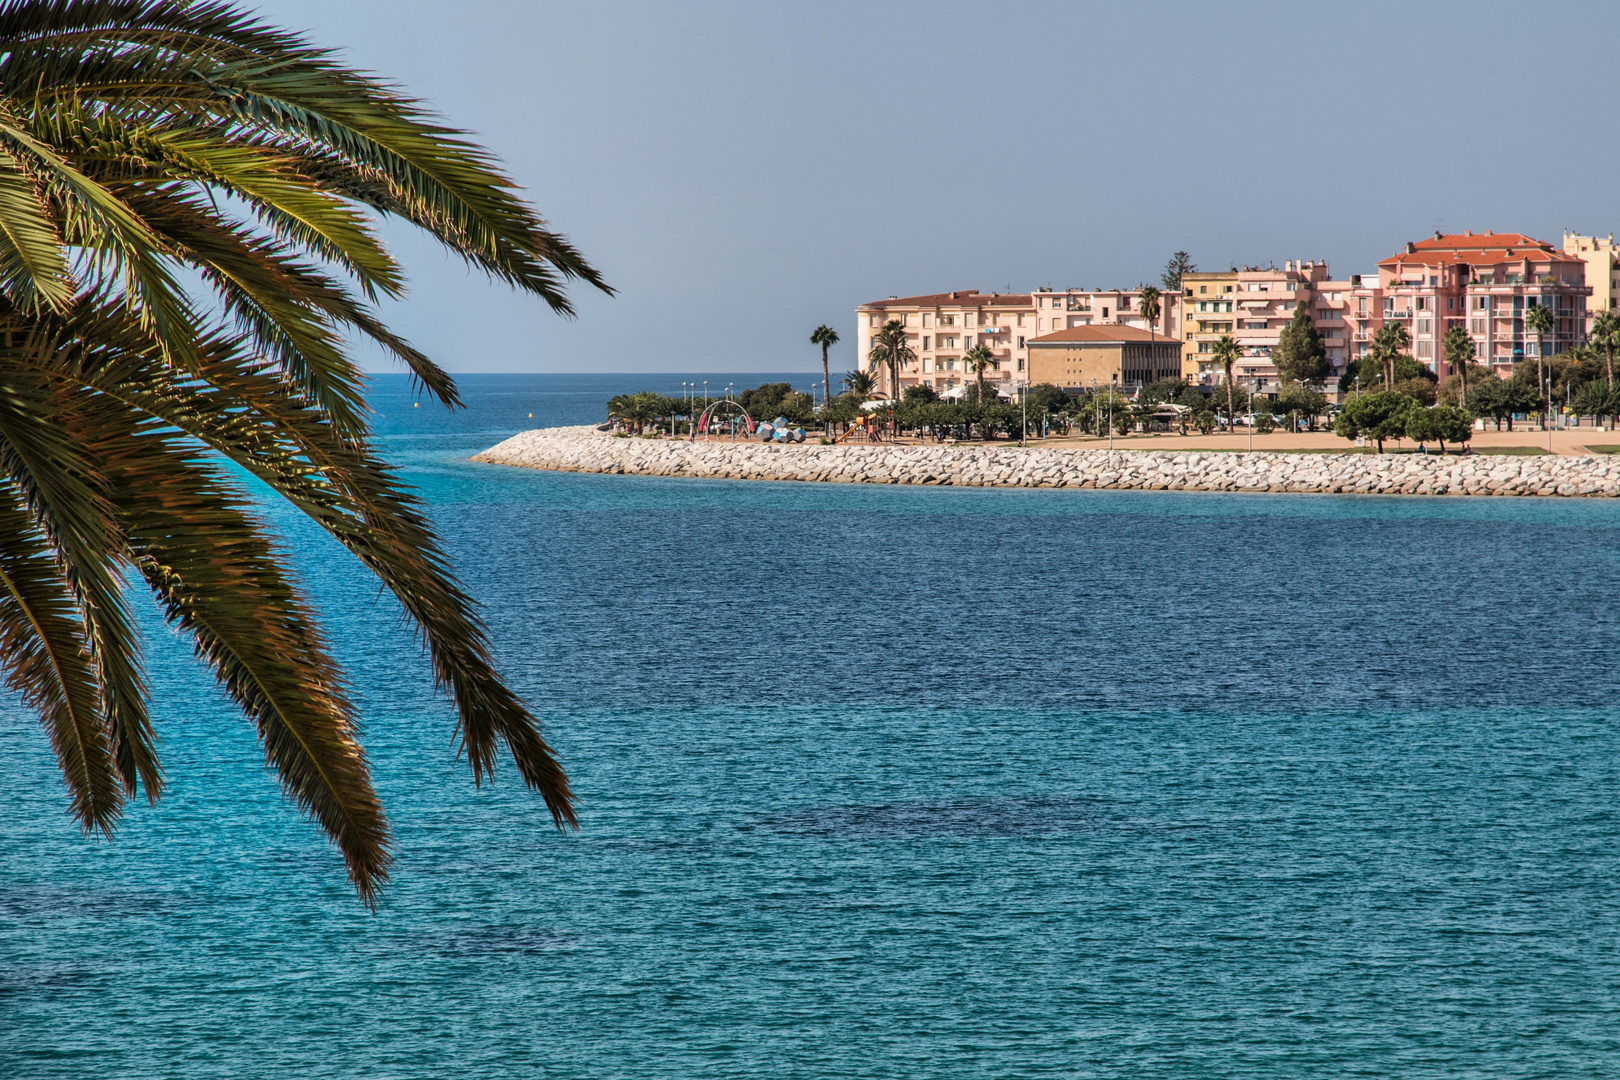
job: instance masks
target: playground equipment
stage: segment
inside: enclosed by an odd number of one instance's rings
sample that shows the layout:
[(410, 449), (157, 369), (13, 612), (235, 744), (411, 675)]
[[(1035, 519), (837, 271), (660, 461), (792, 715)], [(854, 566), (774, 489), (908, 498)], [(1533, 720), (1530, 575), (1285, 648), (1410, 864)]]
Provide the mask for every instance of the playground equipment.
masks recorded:
[(698, 434), (729, 434), (734, 438), (740, 429), (745, 438), (755, 430), (755, 424), (745, 408), (733, 398), (727, 397), (712, 402), (702, 413), (691, 431), (694, 441)]
[(780, 443), (803, 443), (805, 436), (803, 428), (789, 426), (788, 420), (782, 416), (778, 416), (774, 422), (763, 422), (758, 425), (757, 433), (761, 441), (768, 443), (774, 441)]

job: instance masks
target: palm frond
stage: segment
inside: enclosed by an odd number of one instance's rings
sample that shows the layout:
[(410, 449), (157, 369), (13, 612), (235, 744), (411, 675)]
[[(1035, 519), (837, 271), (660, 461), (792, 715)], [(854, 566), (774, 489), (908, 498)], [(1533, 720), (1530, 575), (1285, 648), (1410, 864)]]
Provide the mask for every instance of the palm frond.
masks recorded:
[(12, 488), (0, 485), (0, 665), (4, 665), (7, 685), (22, 695), (25, 706), (37, 713), (46, 729), (71, 798), (72, 813), (86, 831), (97, 830), (110, 835), (122, 807), (105, 725), (98, 710), (98, 682), (79, 611), (47, 544), (42, 541), (32, 520)]

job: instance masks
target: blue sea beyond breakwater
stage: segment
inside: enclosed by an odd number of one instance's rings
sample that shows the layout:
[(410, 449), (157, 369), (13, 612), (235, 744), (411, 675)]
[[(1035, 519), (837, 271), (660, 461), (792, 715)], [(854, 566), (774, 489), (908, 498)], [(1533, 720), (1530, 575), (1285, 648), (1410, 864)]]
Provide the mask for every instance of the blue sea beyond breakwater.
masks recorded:
[(171, 791), (157, 807), (133, 806), (114, 843), (85, 841), (70, 823), (45, 737), (10, 698), (0, 721), (0, 1077), (40, 1077), (1133, 1077), (1527, 1077), (1620, 1074), (1620, 621), (1620, 506), (1607, 500), (1499, 500), (796, 485), (554, 473), (471, 464), (466, 457), (521, 429), (593, 421), (612, 392), (679, 388), (679, 377), (468, 376), (466, 413), (412, 407), (404, 378), (376, 380), (381, 445), (432, 503), (468, 589), (482, 601), (506, 673), (544, 719), (581, 795), (581, 832), (562, 836), (507, 767), (481, 791), (453, 758), (451, 719), (395, 610), (350, 560), (286, 508), (266, 503), (321, 601), (368, 724), (366, 746), (397, 833), (399, 864), (377, 915), (357, 904), (334, 852), (281, 798), (251, 735), (148, 605), (141, 605)]

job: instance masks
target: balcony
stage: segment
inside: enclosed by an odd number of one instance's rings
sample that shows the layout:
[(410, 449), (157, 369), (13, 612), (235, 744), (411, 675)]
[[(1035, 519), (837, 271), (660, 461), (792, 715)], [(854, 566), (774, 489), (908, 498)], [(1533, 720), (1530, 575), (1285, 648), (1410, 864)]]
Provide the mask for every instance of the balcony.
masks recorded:
[(1384, 316), (1385, 319), (1411, 319), (1415, 313), (1409, 309), (1403, 310), (1385, 309)]

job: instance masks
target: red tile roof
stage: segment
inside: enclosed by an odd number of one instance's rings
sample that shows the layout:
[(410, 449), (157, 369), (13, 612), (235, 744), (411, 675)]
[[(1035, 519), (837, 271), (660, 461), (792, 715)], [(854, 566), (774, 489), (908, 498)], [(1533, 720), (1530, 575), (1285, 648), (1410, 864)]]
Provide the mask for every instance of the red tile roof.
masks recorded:
[(910, 307), (989, 306), (1032, 306), (1032, 294), (982, 294), (973, 289), (953, 292), (887, 299), (859, 305), (858, 310)]
[(1027, 339), (1029, 344), (1057, 344), (1081, 342), (1154, 342), (1177, 344), (1176, 339), (1131, 326), (1114, 324), (1078, 326)]
[(1380, 267), (1408, 264), (1435, 265), (1465, 263), (1470, 265), (1493, 264), (1529, 258), (1533, 261), (1580, 262), (1577, 258), (1565, 254), (1548, 243), (1520, 233), (1486, 234), (1463, 233), (1438, 235), (1409, 245), (1412, 250), (1399, 252), (1379, 262)]

